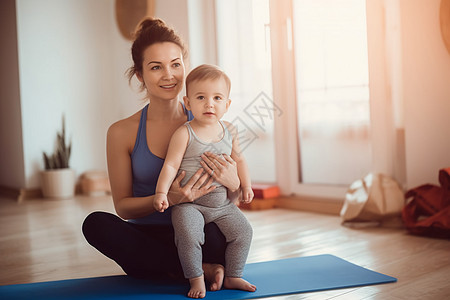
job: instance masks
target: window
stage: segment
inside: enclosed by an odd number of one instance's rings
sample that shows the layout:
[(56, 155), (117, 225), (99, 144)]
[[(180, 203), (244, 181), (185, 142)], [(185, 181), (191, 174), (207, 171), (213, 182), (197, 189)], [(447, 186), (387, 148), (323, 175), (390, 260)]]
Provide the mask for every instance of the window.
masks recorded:
[(347, 185), (370, 172), (371, 161), (369, 129), (370, 124), (367, 37), (365, 6), (365, 0), (346, 0), (336, 1), (318, 0), (314, 1), (304, 0), (293, 0), (293, 28), (295, 65), (296, 71), (298, 134), (300, 149), (300, 182), (305, 183)]
[(228, 74), (232, 82), (231, 93), (230, 97), (232, 101), (230, 108), (224, 119), (233, 123), (239, 130), (240, 143), (250, 169), (252, 181), (265, 182), (276, 182), (274, 143), (274, 119), (280, 112), (274, 108), (272, 98), (272, 72), (269, 25), (269, 0), (216, 0), (217, 59), (219, 65)]

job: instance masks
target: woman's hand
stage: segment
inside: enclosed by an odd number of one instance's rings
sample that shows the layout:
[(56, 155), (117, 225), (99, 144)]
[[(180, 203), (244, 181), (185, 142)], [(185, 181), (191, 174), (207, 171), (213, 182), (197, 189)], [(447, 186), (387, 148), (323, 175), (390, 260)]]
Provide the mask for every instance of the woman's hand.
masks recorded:
[(217, 182), (228, 188), (232, 193), (238, 190), (240, 186), (240, 181), (238, 175), (236, 162), (229, 156), (225, 154), (220, 157), (220, 156), (210, 152), (206, 152), (201, 156), (203, 160), (201, 163), (205, 171)]
[(207, 194), (212, 191), (217, 187), (212, 184), (213, 180), (208, 173), (204, 172), (203, 168), (200, 168), (189, 180), (182, 188), (181, 183), (186, 174), (183, 170), (180, 175), (176, 177), (172, 184), (168, 193), (168, 200), (170, 206), (186, 202), (192, 202), (202, 196)]

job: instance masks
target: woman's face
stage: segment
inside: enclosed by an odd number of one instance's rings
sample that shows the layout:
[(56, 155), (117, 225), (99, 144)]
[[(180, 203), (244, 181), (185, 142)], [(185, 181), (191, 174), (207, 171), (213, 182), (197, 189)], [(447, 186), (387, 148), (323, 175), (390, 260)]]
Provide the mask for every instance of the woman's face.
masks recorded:
[(151, 45), (144, 52), (142, 75), (137, 78), (144, 83), (147, 91), (148, 97), (152, 100), (156, 99), (169, 100), (177, 98), (183, 87), (185, 76), (185, 68), (181, 48), (177, 45), (171, 42), (164, 42)]

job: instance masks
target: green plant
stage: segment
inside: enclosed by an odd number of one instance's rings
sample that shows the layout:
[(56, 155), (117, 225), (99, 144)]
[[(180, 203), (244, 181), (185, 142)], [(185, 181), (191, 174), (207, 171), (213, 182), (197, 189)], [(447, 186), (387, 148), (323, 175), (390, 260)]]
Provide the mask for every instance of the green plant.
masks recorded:
[(62, 132), (57, 132), (56, 149), (52, 155), (48, 155), (43, 151), (43, 157), (46, 170), (56, 169), (69, 168), (69, 161), (71, 153), (71, 149), (72, 145), (71, 141), (66, 145), (65, 122), (65, 118), (63, 114), (62, 121)]

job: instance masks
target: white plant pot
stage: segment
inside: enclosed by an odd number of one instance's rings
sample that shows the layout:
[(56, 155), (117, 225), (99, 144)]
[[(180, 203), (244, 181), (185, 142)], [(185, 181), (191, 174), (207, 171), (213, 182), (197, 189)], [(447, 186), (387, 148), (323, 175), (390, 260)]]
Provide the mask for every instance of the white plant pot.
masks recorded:
[(73, 197), (75, 192), (75, 171), (69, 168), (63, 169), (46, 170), (41, 172), (41, 182), (43, 197), (48, 198), (61, 199)]

